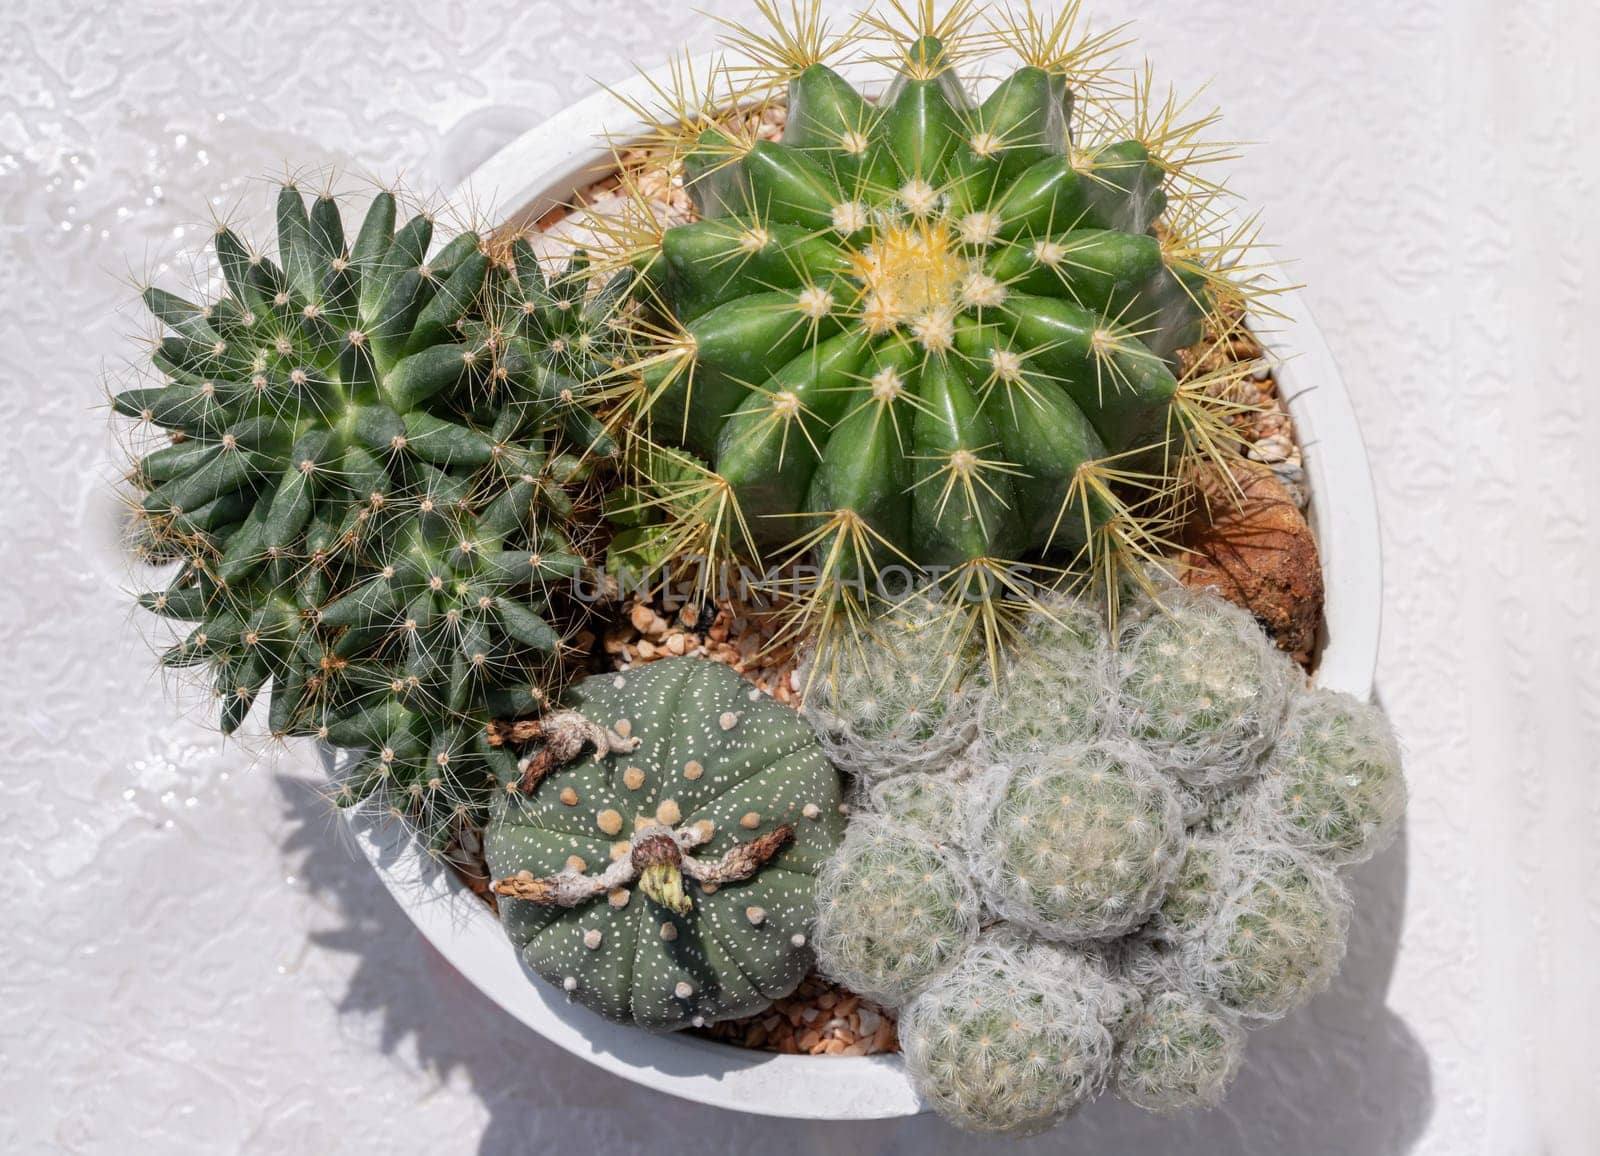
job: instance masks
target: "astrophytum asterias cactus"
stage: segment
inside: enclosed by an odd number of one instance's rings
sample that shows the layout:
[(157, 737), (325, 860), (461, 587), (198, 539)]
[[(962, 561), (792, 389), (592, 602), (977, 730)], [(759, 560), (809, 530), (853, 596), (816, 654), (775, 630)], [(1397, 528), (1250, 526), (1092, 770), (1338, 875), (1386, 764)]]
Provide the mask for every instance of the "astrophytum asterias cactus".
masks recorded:
[(843, 836), (838, 777), (799, 715), (764, 696), (724, 665), (689, 656), (661, 661), (625, 673), (592, 676), (571, 688), (566, 706), (577, 715), (578, 735), (594, 733), (595, 751), (498, 796), (484, 843), (505, 927), (529, 967), (579, 1002), (610, 1019), (662, 1031), (750, 1015), (795, 989), (810, 967), (815, 873)]
[(566, 623), (550, 613), (582, 560), (572, 529), (573, 493), (590, 466), (580, 455), (615, 450), (584, 405), (618, 356), (617, 310), (631, 281), (625, 274), (594, 295), (582, 262), (548, 278), (525, 239), (507, 244), (499, 261), (471, 231), (458, 234), (431, 255), (435, 221), (421, 212), (396, 229), (396, 197), (376, 193), (353, 240), (347, 238), (337, 199), (285, 186), (277, 201), (279, 263), (222, 227), (214, 240), (225, 292), (202, 306), (152, 287), (144, 299), (165, 331), (151, 357), (165, 384), (117, 393), (112, 405), (162, 441), (141, 447), (130, 477), (137, 491), (136, 541), (153, 560), (179, 560), (176, 577), (140, 602), (163, 617), (198, 624), (163, 656), (166, 665), (209, 667), (225, 733), (239, 726), (264, 688), (271, 687), (270, 730), (281, 735), (314, 735), (363, 752), (340, 794), (348, 802), (374, 793), (440, 835), (478, 799), (500, 754), (482, 742), (488, 717), (537, 711), (553, 681)]
[[(700, 218), (637, 240), (625, 257), (648, 271), (667, 321), (642, 361), (641, 403), (651, 434), (700, 455), (735, 500), (752, 547), (782, 557), (813, 551), (827, 596), (906, 564), (980, 600), (1009, 588), (1012, 564), (1046, 555), (1084, 571), (1110, 571), (1153, 542), (1171, 506), (1180, 460), (1204, 425), (1205, 396), (1181, 390), (1177, 351), (1198, 339), (1217, 299), (1239, 297), (1183, 230), (1195, 215), (1185, 161), (1196, 150), (1141, 107), (1123, 119), (1101, 103), (1078, 107), (1104, 71), (1105, 38), (1073, 39), (1074, 5), (1053, 25), (1029, 10), (1016, 24), (979, 35), (970, 3), (936, 20), (931, 5), (894, 9), (909, 27), (868, 13), (869, 39), (851, 33), (827, 44), (812, 11), (809, 26), (735, 35), (734, 44), (758, 62), (735, 77), (788, 108), (782, 140), (768, 140), (712, 108), (683, 111), (661, 126)], [(1004, 44), (1023, 61), (981, 100), (956, 72), (960, 58)], [(894, 63), (893, 83), (873, 99), (821, 59), (852, 53)]]

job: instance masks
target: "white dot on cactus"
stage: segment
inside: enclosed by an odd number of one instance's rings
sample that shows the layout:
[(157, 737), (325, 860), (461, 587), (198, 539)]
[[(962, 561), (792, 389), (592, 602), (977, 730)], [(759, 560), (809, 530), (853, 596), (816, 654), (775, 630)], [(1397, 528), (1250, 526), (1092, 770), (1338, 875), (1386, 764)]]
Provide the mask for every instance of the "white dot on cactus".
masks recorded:
[(691, 1022), (692, 1026), (696, 1028), (702, 1028), (706, 1025), (706, 1021), (704, 1017), (700, 1015), (696, 1015), (692, 1017)]
[(806, 819), (816, 821), (820, 816), (821, 812), (819, 807), (814, 803), (807, 802), (802, 809), (802, 814)]
[(618, 674), (612, 681), (612, 686), (616, 689), (621, 689), (626, 685), (626, 681), (624, 677)]
[(807, 942), (807, 937), (802, 933), (796, 933), (789, 938), (792, 945), (797, 948), (804, 947)]
[(601, 946), (603, 938), (603, 934), (600, 929), (592, 928), (584, 932), (583, 940), (585, 947), (591, 950), (596, 950)]
[(850, 234), (865, 228), (868, 222), (868, 209), (860, 202), (851, 201), (834, 206), (831, 215), (831, 222), (835, 230), (842, 234)]
[(919, 178), (914, 178), (901, 187), (898, 193), (899, 200), (911, 214), (918, 217), (925, 216), (933, 212), (937, 205), (938, 194), (936, 189), (926, 181)]
[(874, 398), (883, 402), (894, 402), (904, 393), (904, 385), (898, 373), (891, 367), (885, 367), (870, 379), (870, 384)]

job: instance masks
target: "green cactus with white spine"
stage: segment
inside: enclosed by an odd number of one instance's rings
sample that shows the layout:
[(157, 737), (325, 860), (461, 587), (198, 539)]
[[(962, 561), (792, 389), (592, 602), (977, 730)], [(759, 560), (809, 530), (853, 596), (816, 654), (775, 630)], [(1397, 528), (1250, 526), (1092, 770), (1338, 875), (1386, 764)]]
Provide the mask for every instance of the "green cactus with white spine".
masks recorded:
[[(652, 436), (699, 454), (740, 511), (741, 544), (776, 558), (811, 553), (822, 571), (816, 590), (825, 601), (890, 566), (910, 565), (987, 608), (978, 616), (992, 643), (998, 640), (993, 605), (1015, 564), (1046, 556), (1098, 579), (1149, 554), (1176, 511), (1182, 458), (1201, 444), (1214, 449), (1229, 439), (1205, 392), (1180, 385), (1177, 351), (1198, 340), (1218, 301), (1251, 297), (1192, 234), (1208, 191), (1185, 170), (1198, 153), (1141, 105), (1117, 136), (1118, 113), (1074, 85), (1094, 87), (1106, 41), (1072, 42), (1073, 5), (1052, 28), (1035, 17), (978, 36), (972, 6), (960, 3), (939, 20), (928, 5), (900, 10), (909, 30), (868, 14), (896, 72), (881, 98), (869, 98), (822, 60), (863, 47), (850, 33), (829, 46), (815, 25), (797, 33), (772, 6), (762, 6), (777, 33), (735, 32), (734, 46), (758, 58), (753, 73), (789, 111), (780, 142), (743, 134), (687, 94), (655, 130), (701, 219), (661, 229), (656, 208), (641, 201), (641, 225), (614, 257), (646, 270), (661, 306), (641, 368), (639, 408)], [(1024, 61), (980, 101), (957, 74), (968, 47), (1003, 43)]]
[(1328, 985), (1343, 956), (1350, 911), (1349, 893), (1329, 869), (1300, 851), (1247, 836), (1230, 838), (1224, 851), (1221, 888), (1211, 896), (1208, 913), (1177, 942), (1177, 963), (1189, 988), (1253, 1019), (1277, 1019)]
[(961, 961), (903, 1009), (898, 1028), (907, 1070), (919, 1094), (945, 1119), (970, 1131), (1020, 1136), (1035, 1134), (1061, 1121), (1099, 1093), (1109, 1077), (1115, 1046), (1106, 1021), (1121, 1016), (1122, 1003), (1105, 999), (1109, 981), (1092, 975), (1091, 966), (1024, 942), (1002, 930), (987, 934)]
[(1015, 639), (1001, 677), (988, 683), (979, 697), (980, 747), (986, 757), (1001, 760), (1049, 751), (1069, 744), (1089, 742), (1113, 730), (1115, 672), (1102, 608), (1085, 600), (1054, 598), (1041, 603), (1026, 619)]
[(1303, 676), (1289, 657), (1272, 645), (1249, 612), (1208, 592), (1174, 588), (1163, 590), (1122, 624), (1119, 650), (1121, 725), (1130, 738), (1143, 745), (1162, 766), (1194, 788), (1229, 787), (1257, 772), (1262, 757), (1278, 736), (1292, 691), (1303, 684)]
[(1065, 746), (992, 771), (973, 793), (988, 796), (989, 805), (974, 810), (975, 829), (970, 842), (975, 876), (981, 883), (986, 904), (1005, 918), (1046, 938), (1066, 941), (1117, 937), (1140, 925), (1158, 907), (1181, 860), (1183, 823), (1174, 792), (1136, 747), (1121, 742), (1103, 741), (1092, 745)]
[(162, 657), (166, 665), (210, 667), (225, 734), (238, 727), (263, 689), (272, 687), (268, 727), (279, 735), (312, 735), (364, 752), (340, 792), (342, 802), (376, 793), (444, 839), (452, 822), (481, 803), (491, 768), (507, 774), (506, 756), (482, 741), (490, 712), (517, 715), (537, 710), (555, 682), (563, 634), (559, 590), (583, 563), (572, 523), (574, 493), (592, 467), (576, 455), (615, 451), (585, 406), (621, 351), (617, 312), (633, 281), (624, 274), (594, 296), (582, 261), (550, 279), (523, 238), (498, 262), (475, 233), (459, 233), (430, 256), (436, 226), (425, 212), (395, 228), (397, 202), (390, 192), (376, 193), (354, 238), (347, 237), (338, 201), (288, 185), (277, 200), (279, 262), (251, 248), (227, 227), (214, 240), (226, 292), (203, 306), (151, 287), (144, 300), (165, 331), (151, 358), (166, 384), (117, 393), (112, 407), (167, 436), (133, 465), (139, 538), (151, 558), (182, 560), (175, 579), (140, 602), (161, 616), (198, 624)]
[(1208, 1000), (1183, 991), (1164, 991), (1146, 999), (1119, 1037), (1118, 1057), (1112, 1085), (1121, 1097), (1149, 1111), (1166, 1112), (1195, 1107), (1210, 1108), (1220, 1103), (1243, 1060), (1244, 1034), (1236, 1019)]
[(1328, 861), (1340, 865), (1364, 862), (1395, 836), (1405, 804), (1405, 787), (1400, 764), (1400, 751), (1391, 728), (1379, 708), (1339, 692), (1317, 690), (1295, 697), (1276, 746), (1265, 761), (1265, 772), (1244, 805), (1280, 838)]
[(793, 990), (810, 968), (815, 874), (843, 837), (838, 777), (798, 715), (763, 695), (722, 664), (687, 656), (660, 661), (626, 673), (592, 676), (571, 688), (565, 704), (583, 735), (594, 734), (597, 748), (525, 789), (498, 793), (484, 849), (499, 892), (502, 921), (527, 965), (582, 1004), (612, 1020), (669, 1031), (754, 1014)]
[(972, 660), (965, 637), (945, 608), (925, 595), (916, 593), (882, 610), (857, 637), (832, 648), (814, 647), (803, 709), (837, 766), (870, 782), (908, 772), (924, 771), (944, 766), (970, 744), (976, 732), (976, 698), (967, 684)]
[(821, 971), (854, 991), (888, 1005), (901, 1004), (958, 961), (979, 933), (979, 902), (960, 856), (920, 832), (880, 815), (865, 814), (855, 817), (838, 852), (825, 866), (818, 877), (816, 947)]
[(942, 845), (957, 847), (967, 846), (967, 813), (969, 801), (967, 778), (971, 769), (960, 763), (943, 773), (913, 772), (893, 777), (874, 784), (868, 793), (867, 804), (869, 809)]

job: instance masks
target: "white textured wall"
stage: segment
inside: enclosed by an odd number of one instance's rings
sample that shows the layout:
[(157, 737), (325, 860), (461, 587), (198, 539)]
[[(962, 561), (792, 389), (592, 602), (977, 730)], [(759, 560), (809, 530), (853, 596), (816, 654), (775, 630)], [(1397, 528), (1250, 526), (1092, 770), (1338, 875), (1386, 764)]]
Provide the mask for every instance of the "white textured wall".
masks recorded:
[[(491, 2), (8, 0), (0, 14), (0, 612), (0, 879), (0, 1150), (86, 1152), (965, 1152), (972, 1146), (933, 1123), (799, 1127), (690, 1107), (584, 1068), (505, 1018), (428, 951), (373, 877), (342, 846), (293, 751), (264, 766), (174, 712), (131, 623), (102, 475), (108, 468), (100, 383), (128, 354), (133, 280), (202, 238), (209, 199), (266, 198), (246, 177), (334, 161), (433, 185), (458, 175), (489, 142), (683, 42), (709, 47), (708, 23), (669, 0)], [(1029, 1150), (1133, 1153), (1559, 1156), (1600, 1151), (1600, 980), (1600, 674), (1594, 581), (1600, 433), (1592, 348), (1600, 306), (1595, 65), (1600, 19), (1588, 0), (1349, 0), (1345, 4), (1103, 0), (1105, 18), (1133, 17), (1162, 72), (1186, 86), (1208, 79), (1235, 135), (1258, 142), (1236, 175), (1303, 281), (1346, 373), (1375, 460), (1388, 566), (1380, 689), (1408, 745), (1414, 798), (1406, 839), (1355, 879), (1362, 907), (1342, 980), (1306, 1011), (1254, 1037), (1249, 1066), (1225, 1110), (1168, 1124), (1106, 1102)]]

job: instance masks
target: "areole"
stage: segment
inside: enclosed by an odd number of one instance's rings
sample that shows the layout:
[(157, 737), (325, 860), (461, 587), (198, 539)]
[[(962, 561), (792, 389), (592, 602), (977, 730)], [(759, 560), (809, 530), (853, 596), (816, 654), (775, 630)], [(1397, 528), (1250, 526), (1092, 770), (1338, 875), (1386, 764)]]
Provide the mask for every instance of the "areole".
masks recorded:
[[(458, 878), (428, 861), (400, 830), (361, 820), (357, 832), (360, 845), (394, 897), (430, 942), (488, 997), (550, 1041), (614, 1074), (700, 1103), (767, 1115), (796, 1118), (862, 1119), (907, 1116), (922, 1110), (897, 1057), (818, 1057), (780, 1056), (713, 1043), (685, 1033), (654, 1035), (603, 1020), (528, 973), (493, 915)], [(1288, 292), (1278, 303), (1293, 322), (1278, 324), (1267, 343), (1286, 358), (1276, 374), (1300, 439), (1311, 498), (1309, 516), (1319, 541), (1326, 587), (1325, 625), (1316, 683), (1364, 698), (1370, 697), (1378, 647), (1381, 574), (1377, 513), (1365, 447), (1337, 367), (1299, 292)], [(490, 220), (509, 225), (530, 224), (614, 168), (612, 144), (623, 145), (644, 130), (630, 104), (670, 83), (670, 69), (661, 69), (586, 98), (518, 137), (470, 174), (457, 194), (491, 209)], [(881, 86), (887, 75), (868, 65), (846, 72), (869, 91)]]

